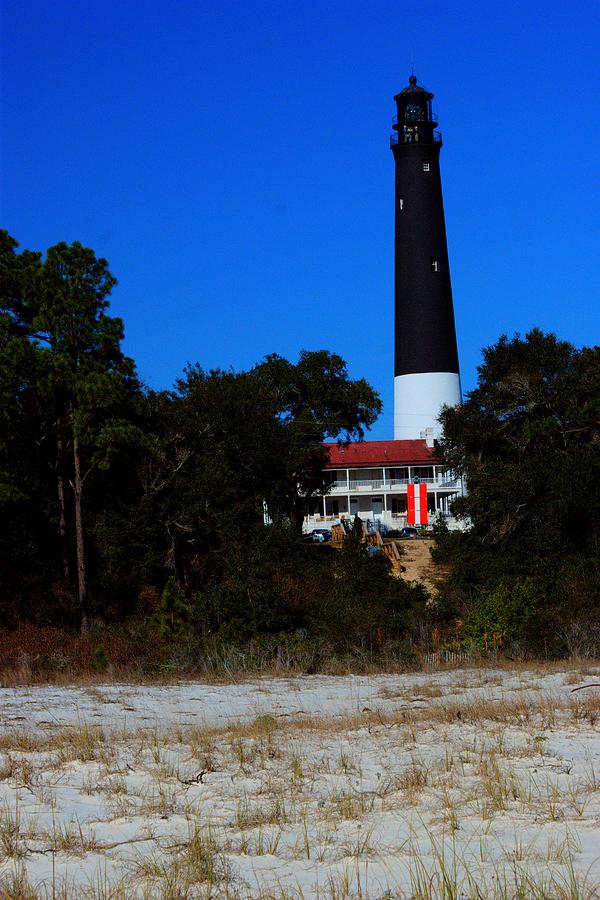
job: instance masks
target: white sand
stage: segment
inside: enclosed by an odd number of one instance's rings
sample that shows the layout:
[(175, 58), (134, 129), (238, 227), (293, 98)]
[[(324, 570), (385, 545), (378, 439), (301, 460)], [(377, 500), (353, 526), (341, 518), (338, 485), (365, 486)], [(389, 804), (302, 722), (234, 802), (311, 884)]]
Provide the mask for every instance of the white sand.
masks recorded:
[(445, 673), (396, 676), (266, 679), (235, 685), (209, 685), (196, 682), (170, 686), (102, 685), (91, 689), (47, 687), (0, 690), (0, 872), (3, 878), (26, 878), (38, 897), (50, 896), (66, 885), (67, 896), (120, 897), (340, 898), (425, 897), (600, 897), (600, 688), (571, 695), (571, 687), (593, 680), (591, 675), (460, 669)]

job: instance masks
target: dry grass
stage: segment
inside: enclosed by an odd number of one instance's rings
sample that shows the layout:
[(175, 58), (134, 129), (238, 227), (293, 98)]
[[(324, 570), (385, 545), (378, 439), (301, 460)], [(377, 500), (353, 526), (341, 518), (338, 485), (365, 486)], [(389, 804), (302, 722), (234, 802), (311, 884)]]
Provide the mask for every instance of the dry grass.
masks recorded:
[[(68, 728), (13, 730), (0, 737), (0, 897), (39, 897), (266, 898), (415, 898), (419, 900), (474, 898), (600, 898), (600, 864), (589, 856), (589, 838), (600, 816), (600, 690), (570, 694), (568, 673), (559, 691), (534, 691), (536, 672), (522, 670), (522, 688), (505, 697), (498, 673), (488, 676), (486, 696), (472, 696), (473, 677), (453, 680), (451, 692), (436, 682), (393, 692), (385, 708), (333, 716), (256, 716), (252, 721), (219, 727), (179, 726), (130, 730), (80, 724)], [(78, 866), (84, 874), (73, 881)]]
[[(295, 656), (285, 647), (266, 650), (261, 654), (252, 644), (246, 648), (193, 644), (185, 649), (166, 645), (148, 624), (139, 623), (131, 627), (111, 627), (99, 625), (84, 634), (61, 628), (22, 624), (13, 629), (0, 628), (0, 687), (14, 687), (46, 683), (87, 685), (93, 691), (94, 686), (108, 682), (161, 683), (169, 684), (182, 678), (199, 677), (216, 684), (254, 680), (258, 675), (280, 676), (299, 675), (308, 670), (331, 675), (394, 673), (430, 671), (423, 648), (412, 647), (410, 663), (404, 654), (389, 653), (382, 647), (379, 655), (360, 650), (337, 657), (328, 652), (308, 653), (300, 648)], [(591, 660), (529, 661), (517, 662), (500, 657), (484, 658), (469, 657), (468, 666), (507, 671), (573, 671), (573, 677), (594, 669)], [(107, 669), (98, 671), (99, 660), (96, 653), (100, 647), (107, 660)], [(440, 663), (436, 670), (454, 669), (463, 664)]]

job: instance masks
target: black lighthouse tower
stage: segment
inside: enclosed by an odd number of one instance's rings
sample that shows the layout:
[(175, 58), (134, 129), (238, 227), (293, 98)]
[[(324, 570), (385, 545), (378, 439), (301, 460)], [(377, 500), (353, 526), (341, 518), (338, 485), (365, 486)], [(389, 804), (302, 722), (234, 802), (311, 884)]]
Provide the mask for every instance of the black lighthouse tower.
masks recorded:
[(394, 97), (397, 107), (397, 116), (394, 120), (391, 144), (395, 162), (395, 364), (394, 439), (419, 438), (427, 428), (439, 433), (437, 418), (442, 405), (453, 406), (461, 402), (460, 380), (439, 161), (442, 141), (431, 105), (433, 95), (417, 83), (416, 77), (411, 75), (408, 86)]

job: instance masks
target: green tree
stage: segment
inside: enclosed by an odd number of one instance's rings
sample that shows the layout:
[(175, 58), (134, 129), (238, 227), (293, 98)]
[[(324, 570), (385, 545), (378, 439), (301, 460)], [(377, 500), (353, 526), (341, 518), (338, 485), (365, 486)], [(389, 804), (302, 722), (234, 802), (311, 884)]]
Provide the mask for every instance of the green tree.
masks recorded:
[(556, 552), (560, 547), (595, 550), (599, 526), (598, 503), (600, 478), (600, 348), (580, 350), (534, 328), (526, 337), (501, 338), (497, 344), (483, 351), (484, 361), (478, 370), (478, 384), (461, 407), (446, 409), (442, 416), (444, 438), (440, 448), (446, 465), (466, 477), (469, 493), (456, 504), (457, 511), (471, 520), (476, 532), (489, 543), (510, 546), (520, 545), (525, 553)]
[[(108, 297), (116, 282), (106, 260), (97, 258), (93, 251), (76, 242), (71, 245), (61, 243), (49, 249), (43, 262), (37, 253), (14, 254), (16, 243), (4, 234), (2, 257), (6, 263), (1, 311), (10, 334), (26, 341), (19, 351), (36, 359), (37, 377), (33, 386), (40, 407), (44, 407), (42, 434), (39, 439), (55, 472), (59, 532), (61, 545), (63, 575), (67, 583), (71, 577), (70, 554), (74, 546), (78, 605), (82, 629), (87, 626), (89, 615), (89, 589), (86, 559), (86, 536), (84, 520), (84, 493), (90, 473), (110, 466), (112, 458), (119, 449), (130, 446), (139, 439), (139, 432), (131, 420), (131, 402), (140, 393), (133, 362), (122, 354), (123, 325), (121, 320), (107, 315)], [(68, 490), (71, 495), (73, 514), (69, 514)]]
[[(442, 412), (444, 435), (440, 448), (445, 464), (466, 479), (468, 493), (455, 503), (455, 509), (471, 526), (467, 534), (439, 536), (437, 555), (454, 566), (447, 590), (465, 624), (465, 634), (483, 634), (485, 621), (498, 617), (497, 629), (504, 641), (522, 636), (524, 617), (517, 608), (527, 583), (527, 596), (536, 596), (536, 604), (527, 606), (527, 619), (537, 625), (528, 632), (530, 642), (535, 631), (542, 647), (558, 647), (556, 636), (569, 617), (596, 615), (600, 588), (600, 348), (577, 348), (535, 328), (525, 336), (504, 337), (484, 351), (476, 388), (467, 395), (464, 405)], [(504, 622), (499, 611), (504, 605), (518, 624)]]
[(170, 566), (187, 590), (195, 591), (205, 578), (223, 566), (223, 548), (263, 523), (265, 501), (273, 522), (301, 522), (306, 495), (323, 489), (324, 439), (360, 437), (375, 419), (381, 405), (378, 396), (364, 381), (349, 380), (345, 363), (336, 355), (324, 351), (302, 354), (297, 365), (274, 355), (247, 372), (204, 371), (200, 366), (189, 366), (172, 394), (149, 397), (156, 412), (152, 452), (145, 458), (143, 477), (146, 507), (163, 525), (168, 537)]
[(307, 498), (324, 492), (323, 471), (326, 460), (325, 440), (354, 441), (363, 439), (366, 431), (373, 425), (381, 411), (382, 405), (379, 396), (364, 379), (350, 379), (345, 361), (338, 355), (326, 350), (302, 351), (296, 365), (277, 355), (269, 356), (251, 372), (259, 385), (263, 403), (271, 404), (273, 418), (278, 425), (272, 457), (279, 465), (278, 478), (273, 480), (271, 493), (267, 496), (269, 508), (273, 515), (287, 518), (297, 526), (301, 527)]
[(47, 497), (51, 472), (43, 451), (43, 441), (52, 423), (48, 414), (48, 399), (40, 389), (47, 376), (47, 366), (28, 337), (27, 321), (23, 319), (24, 298), (38, 278), (41, 264), (40, 254), (17, 251), (17, 243), (4, 231), (0, 231), (0, 520), (0, 569), (5, 597), (2, 614), (10, 619), (17, 613), (20, 604), (32, 603), (38, 581), (41, 593), (46, 592), (51, 579), (55, 547), (53, 537), (53, 513)]

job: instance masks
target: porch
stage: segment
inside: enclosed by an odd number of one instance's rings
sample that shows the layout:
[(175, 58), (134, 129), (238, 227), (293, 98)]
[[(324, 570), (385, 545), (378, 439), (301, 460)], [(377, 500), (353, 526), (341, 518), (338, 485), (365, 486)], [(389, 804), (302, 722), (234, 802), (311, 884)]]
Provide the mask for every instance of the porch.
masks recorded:
[[(315, 527), (339, 523), (343, 519), (352, 521), (357, 514), (362, 520), (384, 525), (389, 528), (400, 529), (407, 524), (408, 503), (406, 490), (396, 488), (394, 493), (382, 489), (380, 493), (330, 494), (320, 497), (314, 497), (309, 500), (307, 514), (304, 521), (304, 530), (309, 531)], [(440, 512), (449, 523), (455, 521), (450, 512), (451, 503), (460, 493), (456, 490), (444, 490), (436, 491), (428, 490), (428, 515), (431, 522)]]

